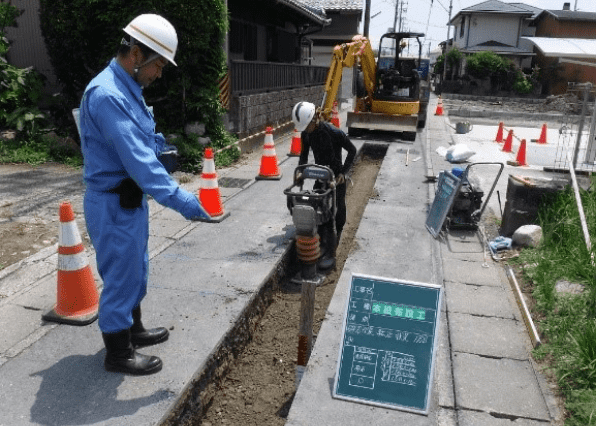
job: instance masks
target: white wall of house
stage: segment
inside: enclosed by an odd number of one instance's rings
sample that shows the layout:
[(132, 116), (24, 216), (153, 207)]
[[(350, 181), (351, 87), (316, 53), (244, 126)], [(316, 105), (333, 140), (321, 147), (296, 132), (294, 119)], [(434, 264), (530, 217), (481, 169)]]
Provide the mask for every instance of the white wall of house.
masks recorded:
[(469, 26), (466, 18), (466, 26), (463, 37), (460, 37), (460, 25), (456, 29), (456, 38), (455, 43), (458, 47), (463, 48), (475, 45), (492, 40), (512, 46), (517, 47), (520, 34), (520, 21), (519, 17), (511, 16), (513, 17), (498, 15), (479, 14), (471, 16), (470, 24)]

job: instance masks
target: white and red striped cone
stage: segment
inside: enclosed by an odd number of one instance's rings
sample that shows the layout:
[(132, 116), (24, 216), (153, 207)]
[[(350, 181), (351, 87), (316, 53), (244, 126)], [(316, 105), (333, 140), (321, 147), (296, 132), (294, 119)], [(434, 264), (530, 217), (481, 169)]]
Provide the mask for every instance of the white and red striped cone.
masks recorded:
[(60, 220), (58, 258), (57, 287), (57, 302), (53, 309), (41, 316), (43, 320), (78, 326), (90, 324), (98, 318), (99, 298), (94, 277), (85, 253), (85, 248), (78, 230), (73, 210), (70, 202), (65, 202), (60, 205)]
[(293, 136), (291, 142), (291, 147), (288, 156), (294, 157), (296, 156), (300, 156), (301, 152), (301, 135), (295, 127)]
[(201, 185), (198, 192), (198, 198), (203, 207), (211, 217), (211, 219), (203, 221), (210, 222), (220, 222), (229, 215), (229, 213), (225, 213), (217, 180), (217, 175), (215, 167), (213, 148), (206, 148), (205, 150), (203, 167), (201, 177)]
[(267, 127), (266, 130), (263, 153), (261, 160), (260, 170), (256, 180), (281, 180), (282, 174), (278, 167), (278, 163), (273, 138), (271, 127)]

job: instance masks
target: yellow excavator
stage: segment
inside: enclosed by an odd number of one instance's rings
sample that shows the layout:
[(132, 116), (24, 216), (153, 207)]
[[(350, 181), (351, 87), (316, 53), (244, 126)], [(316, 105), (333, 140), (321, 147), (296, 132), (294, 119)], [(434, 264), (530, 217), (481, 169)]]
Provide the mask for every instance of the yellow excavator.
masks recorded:
[[(425, 126), (429, 93), (428, 78), (423, 77), (421, 56), (422, 46), (420, 39), (425, 34), (405, 32), (383, 34), (380, 41), (377, 61), (367, 38), (360, 35), (354, 36), (353, 41), (335, 47), (327, 77), (324, 96), (321, 108), (321, 114), (324, 119), (329, 120), (341, 80), (343, 68), (357, 66), (357, 92), (354, 112), (348, 112), (347, 119), (348, 134), (356, 135), (365, 130), (378, 130), (402, 132), (404, 140), (415, 140), (417, 129)], [(383, 49), (383, 41), (394, 40), (394, 54), (390, 61), (383, 61), (384, 66), (380, 66)], [(418, 43), (418, 57), (408, 57), (402, 54), (409, 43), (409, 39), (416, 39)]]

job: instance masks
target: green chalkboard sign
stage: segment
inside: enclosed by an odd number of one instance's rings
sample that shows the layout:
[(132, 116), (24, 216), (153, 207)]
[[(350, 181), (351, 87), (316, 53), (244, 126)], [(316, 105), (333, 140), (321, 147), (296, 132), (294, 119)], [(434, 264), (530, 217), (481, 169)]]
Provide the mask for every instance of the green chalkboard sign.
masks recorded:
[(450, 211), (454, 200), (458, 192), (462, 182), (460, 178), (457, 177), (448, 171), (443, 171), (439, 173), (437, 188), (434, 200), (427, 217), (426, 226), (429, 231), (434, 238), (438, 236), (442, 228), (446, 218)]
[(438, 285), (353, 274), (344, 319), (341, 344), (333, 393), (333, 397), (347, 400), (423, 414), (427, 414), (434, 369), (434, 363), (442, 298), (442, 287)]

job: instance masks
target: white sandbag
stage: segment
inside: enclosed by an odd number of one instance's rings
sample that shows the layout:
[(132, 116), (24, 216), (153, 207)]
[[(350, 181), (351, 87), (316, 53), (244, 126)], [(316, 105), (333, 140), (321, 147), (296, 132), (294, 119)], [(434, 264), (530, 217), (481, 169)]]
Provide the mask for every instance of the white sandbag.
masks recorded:
[(467, 160), (474, 155), (475, 155), (475, 151), (474, 151), (469, 148), (464, 144), (457, 144), (450, 147), (447, 151), (445, 155), (446, 160), (450, 162), (455, 163), (463, 162)]

